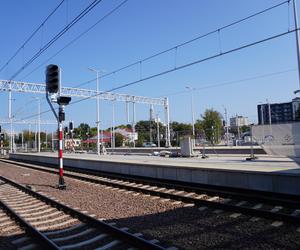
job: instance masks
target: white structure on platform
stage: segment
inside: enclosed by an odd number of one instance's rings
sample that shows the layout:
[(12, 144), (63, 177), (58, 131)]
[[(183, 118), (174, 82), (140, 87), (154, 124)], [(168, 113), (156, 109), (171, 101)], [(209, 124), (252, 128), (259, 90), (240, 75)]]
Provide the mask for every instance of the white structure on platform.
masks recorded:
[(300, 157), (300, 122), (292, 122), (290, 123), (279, 124), (265, 125), (261, 125), (253, 126), (252, 130), (253, 134), (254, 140), (261, 145), (266, 152), (271, 155), (275, 155), (291, 157)]

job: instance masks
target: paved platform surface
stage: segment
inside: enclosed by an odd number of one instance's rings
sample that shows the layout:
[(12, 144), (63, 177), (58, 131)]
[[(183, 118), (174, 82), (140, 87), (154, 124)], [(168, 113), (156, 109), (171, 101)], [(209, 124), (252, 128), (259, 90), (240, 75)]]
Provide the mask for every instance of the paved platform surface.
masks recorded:
[[(257, 159), (253, 161), (247, 161), (246, 159), (249, 155), (236, 156), (234, 155), (229, 155), (209, 156), (209, 158), (203, 159), (201, 157), (183, 158), (179, 157), (175, 158), (152, 156), (118, 155), (103, 155), (99, 156), (94, 154), (64, 154), (64, 158), (75, 159), (81, 159), (97, 161), (105, 161), (123, 163), (128, 163), (146, 165), (173, 166), (177, 167), (192, 168), (219, 169), (232, 171), (233, 170), (240, 171), (261, 172), (277, 174), (285, 174), (300, 175), (300, 163), (298, 163), (292, 159), (284, 157), (261, 156)], [(35, 155), (56, 157), (58, 153), (40, 153), (32, 154), (26, 154), (29, 155)]]
[[(115, 149), (107, 148), (107, 152), (122, 153), (144, 154), (158, 152), (162, 150), (167, 150), (175, 153), (176, 152), (180, 153), (180, 148), (178, 147), (172, 147), (165, 149), (167, 148), (162, 147), (158, 148), (159, 147), (141, 147), (131, 148), (122, 147), (118, 148), (113, 148)], [(208, 154), (250, 154), (251, 150), (251, 146), (207, 146), (205, 148), (205, 152)], [(255, 154), (266, 154), (264, 150), (261, 146), (253, 146), (253, 150)], [(194, 152), (197, 153), (201, 151), (202, 152), (204, 147), (198, 146), (194, 148)]]
[[(141, 176), (206, 184), (227, 186), (268, 191), (300, 195), (300, 164), (289, 158), (282, 157), (260, 156), (257, 160), (251, 161), (246, 161), (246, 157), (250, 155), (227, 155), (211, 156), (205, 160), (200, 157), (186, 158), (171, 158), (155, 156), (114, 155), (106, 155), (98, 156), (94, 154), (64, 154), (64, 165), (69, 166), (127, 174)], [(57, 164), (57, 153), (25, 153), (23, 154), (11, 154), (11, 158), (32, 160), (39, 162), (45, 162)]]

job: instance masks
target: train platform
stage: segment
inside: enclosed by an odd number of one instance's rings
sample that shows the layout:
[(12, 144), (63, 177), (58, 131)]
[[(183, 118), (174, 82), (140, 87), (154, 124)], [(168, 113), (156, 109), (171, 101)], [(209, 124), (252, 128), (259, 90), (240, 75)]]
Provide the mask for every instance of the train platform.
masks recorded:
[[(300, 195), (300, 164), (292, 159), (283, 157), (273, 157), (264, 155), (253, 161), (246, 161), (246, 155), (224, 155), (214, 156), (204, 159), (200, 157), (186, 158), (171, 158), (155, 156), (115, 155), (104, 155), (98, 156), (94, 154), (64, 154), (64, 165), (74, 167), (140, 176), (204, 184), (233, 187), (281, 193)], [(13, 159), (53, 164), (58, 164), (57, 153), (16, 153), (8, 156)]]

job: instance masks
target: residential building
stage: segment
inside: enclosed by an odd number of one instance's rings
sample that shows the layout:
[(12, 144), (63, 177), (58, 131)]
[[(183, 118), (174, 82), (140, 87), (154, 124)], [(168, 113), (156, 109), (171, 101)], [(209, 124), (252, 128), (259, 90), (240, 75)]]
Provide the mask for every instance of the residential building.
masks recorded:
[(295, 98), (290, 102), (280, 103), (275, 103), (269, 104), (271, 103), (261, 104), (257, 105), (258, 119), (258, 124), (260, 125), (267, 124), (288, 123), (286, 122), (300, 121), (300, 98), (299, 97)]
[(240, 116), (237, 116), (230, 118), (230, 127), (233, 128), (245, 126), (248, 126), (249, 125), (248, 118), (249, 117)]

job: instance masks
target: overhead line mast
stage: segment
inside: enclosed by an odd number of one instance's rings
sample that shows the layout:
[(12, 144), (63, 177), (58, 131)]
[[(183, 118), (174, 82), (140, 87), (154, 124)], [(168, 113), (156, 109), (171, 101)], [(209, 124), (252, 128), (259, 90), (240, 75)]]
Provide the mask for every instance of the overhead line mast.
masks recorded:
[(297, 54), (298, 70), (298, 77), (299, 85), (299, 89), (294, 92), (295, 94), (299, 92), (300, 92), (300, 49), (299, 40), (299, 36), (298, 23), (297, 11), (296, 0), (293, 0), (293, 5), (294, 19), (294, 23), (295, 27), (294, 27), (296, 31), (295, 34), (296, 42)]

